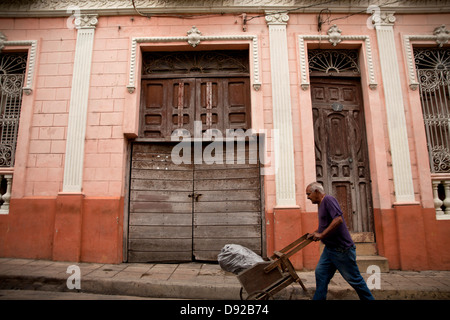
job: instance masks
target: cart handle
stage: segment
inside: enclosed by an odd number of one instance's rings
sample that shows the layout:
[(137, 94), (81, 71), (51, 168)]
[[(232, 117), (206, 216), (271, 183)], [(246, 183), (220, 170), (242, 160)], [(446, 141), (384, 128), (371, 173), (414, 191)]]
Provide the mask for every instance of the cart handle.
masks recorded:
[(312, 240), (307, 238), (308, 233), (306, 233), (295, 241), (279, 251), (275, 251), (274, 253), (275, 254), (270, 257), (270, 259), (278, 259), (272, 263), (264, 269), (265, 272), (269, 272), (279, 266), (283, 260), (287, 260), (287, 259), (312, 242)]

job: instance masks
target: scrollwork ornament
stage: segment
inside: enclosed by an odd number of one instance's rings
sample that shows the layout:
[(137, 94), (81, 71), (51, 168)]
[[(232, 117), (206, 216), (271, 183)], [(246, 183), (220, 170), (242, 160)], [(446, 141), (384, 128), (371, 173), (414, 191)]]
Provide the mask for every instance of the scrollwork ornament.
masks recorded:
[(0, 87), (3, 95), (9, 98), (16, 98), (20, 96), (23, 84), (23, 80), (24, 76), (22, 75), (13, 74), (11, 75), (3, 75), (1, 76), (1, 80)]
[(435, 172), (446, 173), (446, 172), (450, 172), (450, 150), (447, 148), (442, 147), (444, 146), (435, 146), (432, 150), (432, 154), (433, 164)]
[(441, 47), (449, 41), (450, 37), (450, 31), (446, 29), (446, 25), (442, 25), (434, 29), (434, 34), (436, 37), (436, 43)]
[(286, 25), (289, 19), (289, 18), (288, 14), (281, 12), (267, 12), (267, 14), (265, 17), (265, 19), (268, 25)]
[(328, 33), (329, 38), (329, 42), (333, 44), (333, 46), (335, 46), (342, 41), (341, 36), (342, 31), (336, 26), (338, 25), (334, 25), (330, 27), (327, 33)]
[(98, 23), (98, 19), (96, 14), (85, 14), (76, 18), (74, 22), (77, 29), (90, 29), (95, 28)]
[(194, 26), (188, 31), (187, 32), (187, 36), (188, 40), (187, 41), (192, 47), (196, 47), (199, 43), (200, 45), (201, 37), (202, 33)]
[(0, 148), (0, 167), (9, 167), (11, 166), (12, 152), (12, 146), (8, 145), (1, 145)]

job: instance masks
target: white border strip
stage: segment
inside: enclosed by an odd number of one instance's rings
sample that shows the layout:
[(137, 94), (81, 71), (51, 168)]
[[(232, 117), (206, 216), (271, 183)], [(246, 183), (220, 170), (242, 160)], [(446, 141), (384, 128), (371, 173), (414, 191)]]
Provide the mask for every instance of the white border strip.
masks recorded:
[[(299, 35), (298, 38), (299, 42), (300, 62), (301, 86), (303, 90), (307, 90), (311, 84), (308, 82), (307, 67), (306, 65), (307, 61), (307, 56), (304, 42), (308, 40), (329, 40), (330, 36), (326, 35)], [(355, 40), (364, 41), (367, 61), (368, 71), (368, 81), (370, 89), (375, 90), (378, 86), (375, 76), (373, 64), (371, 44), (370, 41), (370, 37), (362, 35), (361, 36), (355, 35), (351, 35), (349, 36), (341, 36), (341, 41), (350, 40)]]
[[(129, 82), (127, 86), (129, 93), (133, 93), (136, 88), (136, 66), (137, 44), (140, 43), (149, 43), (172, 42), (186, 42), (190, 39), (186, 36), (181, 37), (138, 37), (132, 38), (130, 63), (129, 74)], [(259, 71), (259, 63), (258, 40), (257, 36), (253, 35), (226, 35), (224, 36), (200, 36), (199, 41), (213, 41), (236, 40), (241, 41), (250, 40), (252, 41), (253, 75), (253, 87), (257, 92), (261, 86)]]

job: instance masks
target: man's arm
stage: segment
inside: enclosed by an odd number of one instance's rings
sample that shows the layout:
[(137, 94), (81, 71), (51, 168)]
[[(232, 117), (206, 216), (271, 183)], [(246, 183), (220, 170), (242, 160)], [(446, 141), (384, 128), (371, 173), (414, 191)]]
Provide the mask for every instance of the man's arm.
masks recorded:
[(343, 223), (343, 221), (342, 216), (338, 216), (332, 220), (329, 226), (321, 233), (317, 232), (317, 230), (311, 234), (310, 233), (307, 237), (308, 239), (312, 239), (313, 241), (317, 241), (321, 240), (325, 238), (335, 229), (341, 224)]

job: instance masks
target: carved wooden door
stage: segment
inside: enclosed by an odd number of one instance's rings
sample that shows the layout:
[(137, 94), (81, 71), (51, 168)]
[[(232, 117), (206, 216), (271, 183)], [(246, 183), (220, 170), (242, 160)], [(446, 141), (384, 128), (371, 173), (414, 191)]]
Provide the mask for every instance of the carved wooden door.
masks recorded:
[(185, 129), (194, 135), (194, 121), (202, 121), (202, 131), (209, 129), (218, 129), (225, 135), (227, 129), (250, 129), (250, 106), (249, 83), (248, 77), (237, 77), (233, 78), (190, 78), (142, 80), (142, 89), (140, 130), (139, 137), (165, 140), (169, 140), (174, 129)]
[(337, 198), (343, 211), (345, 220), (350, 231), (355, 232), (373, 232), (373, 225), (372, 204), (367, 142), (365, 130), (365, 124), (359, 80), (320, 78), (311, 78), (311, 89), (314, 125), (316, 169), (317, 180), (323, 183), (326, 192)]

